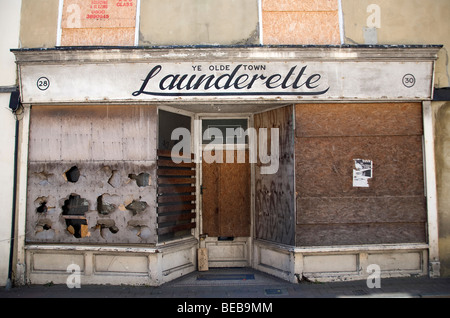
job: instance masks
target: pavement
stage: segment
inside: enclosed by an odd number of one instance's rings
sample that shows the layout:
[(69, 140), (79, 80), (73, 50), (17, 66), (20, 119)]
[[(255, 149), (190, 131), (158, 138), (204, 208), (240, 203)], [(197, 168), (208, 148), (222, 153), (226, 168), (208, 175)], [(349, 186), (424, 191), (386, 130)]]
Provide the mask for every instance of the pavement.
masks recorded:
[(370, 288), (365, 280), (320, 283), (312, 282), (290, 283), (262, 272), (247, 268), (233, 268), (229, 269), (211, 269), (206, 272), (194, 272), (182, 277), (157, 287), (145, 286), (137, 286), (85, 285), (81, 284), (80, 288), (70, 288), (66, 285), (56, 285), (52, 284), (40, 285), (30, 285), (8, 288), (0, 287), (0, 299), (44, 298), (48, 299), (57, 298), (81, 298), (98, 299), (102, 298), (125, 299), (135, 298), (156, 299), (171, 299), (178, 303), (186, 305), (186, 301), (212, 300), (233, 301), (247, 299), (266, 301), (293, 300), (303, 298), (441, 298), (450, 298), (450, 277), (446, 278), (413, 277), (401, 278), (381, 278), (379, 287)]

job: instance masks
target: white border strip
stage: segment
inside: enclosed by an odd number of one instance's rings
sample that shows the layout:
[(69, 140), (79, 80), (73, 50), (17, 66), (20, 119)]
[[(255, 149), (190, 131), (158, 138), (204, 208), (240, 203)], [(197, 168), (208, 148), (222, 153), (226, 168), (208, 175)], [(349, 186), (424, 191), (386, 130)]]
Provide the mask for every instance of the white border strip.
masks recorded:
[(140, 22), (140, 15), (141, 9), (140, 11), (141, 4), (141, 0), (137, 0), (136, 5), (136, 10), (135, 33), (134, 46), (139, 46), (139, 40)]
[(341, 45), (345, 44), (345, 34), (344, 17), (342, 4), (342, 0), (338, 0), (338, 7), (339, 21), (340, 35), (340, 39)]
[(61, 46), (62, 30), (62, 18), (63, 12), (64, 0), (59, 0), (58, 16), (57, 29), (57, 33), (56, 46)]
[(27, 194), (28, 166), (28, 156), (29, 142), (31, 107), (29, 106), (24, 106), (24, 112), (22, 122), (21, 131), (19, 132), (21, 140), (19, 148), (18, 167), (18, 181), (17, 198), (18, 202), (16, 219), (17, 225), (17, 233), (15, 237), (16, 241), (16, 259), (15, 282), (18, 285), (24, 285), (26, 282), (26, 275), (25, 271), (26, 265), (25, 244), (26, 224)]
[(259, 31), (260, 45), (263, 45), (263, 27), (262, 10), (262, 0), (258, 0), (258, 13), (259, 27)]
[[(439, 263), (438, 228), (437, 194), (435, 158), (434, 141), (433, 119), (433, 115), (430, 101), (423, 101), (423, 120), (424, 138), (425, 160), (426, 188), (427, 206), (428, 228), (429, 252), (429, 261)], [(434, 277), (440, 273), (433, 273)]]

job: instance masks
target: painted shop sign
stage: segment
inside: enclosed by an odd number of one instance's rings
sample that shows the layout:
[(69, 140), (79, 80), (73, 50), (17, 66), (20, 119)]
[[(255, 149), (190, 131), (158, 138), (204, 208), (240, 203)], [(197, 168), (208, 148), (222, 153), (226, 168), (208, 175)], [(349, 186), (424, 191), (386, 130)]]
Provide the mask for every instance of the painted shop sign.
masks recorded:
[[(329, 87), (320, 86), (321, 74), (316, 73), (307, 75), (307, 64), (300, 68), (298, 65), (292, 66), (286, 74), (272, 73), (267, 73), (267, 65), (258, 64), (254, 65), (248, 64), (239, 64), (235, 66), (229, 64), (211, 65), (207, 67), (207, 72), (203, 71), (204, 65), (192, 65), (193, 72), (177, 74), (169, 73), (164, 74), (163, 65), (157, 65), (151, 69), (144, 81), (139, 90), (133, 92), (133, 96), (138, 96), (142, 94), (153, 96), (169, 96), (173, 97), (194, 96), (248, 96), (295, 95), (299, 96), (304, 95), (324, 95), (329, 89)], [(164, 75), (158, 76), (162, 71)]]
[(89, 102), (132, 102), (148, 101), (152, 102), (207, 101), (236, 101), (240, 100), (261, 101), (308, 101), (323, 100), (327, 101), (352, 100), (430, 100), (433, 69), (433, 62), (326, 62), (290, 61), (286, 62), (216, 62), (133, 63), (46, 65), (22, 65), (21, 70), (22, 97), (24, 103)]

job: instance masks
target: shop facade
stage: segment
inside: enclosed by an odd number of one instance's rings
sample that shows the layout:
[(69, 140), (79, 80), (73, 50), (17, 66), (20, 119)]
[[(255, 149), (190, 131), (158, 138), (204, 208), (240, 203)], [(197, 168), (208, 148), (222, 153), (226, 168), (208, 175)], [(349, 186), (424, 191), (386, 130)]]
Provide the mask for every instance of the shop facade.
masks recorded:
[(20, 160), (18, 228), (25, 238), (18, 243), (17, 271), (20, 281), (35, 283), (64, 283), (75, 267), (85, 284), (136, 284), (159, 285), (196, 270), (206, 260), (208, 267), (252, 267), (293, 282), (303, 279), (324, 280), (366, 279), (369, 265), (377, 264), (382, 276), (439, 275), (435, 168), (431, 104), (433, 92), (434, 65), (440, 46), (250, 46), (196, 47), (151, 48), (99, 47), (13, 50), (19, 70), (19, 81), (24, 114)]

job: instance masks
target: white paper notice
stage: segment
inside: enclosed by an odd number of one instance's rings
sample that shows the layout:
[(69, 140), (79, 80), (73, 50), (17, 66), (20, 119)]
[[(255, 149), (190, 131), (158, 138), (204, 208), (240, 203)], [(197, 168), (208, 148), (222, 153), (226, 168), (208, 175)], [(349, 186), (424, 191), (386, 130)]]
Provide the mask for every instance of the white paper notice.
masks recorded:
[(372, 175), (373, 163), (371, 160), (359, 159), (354, 159), (355, 164), (355, 168), (353, 171), (353, 187), (369, 187), (369, 185), (368, 180), (372, 178)]

